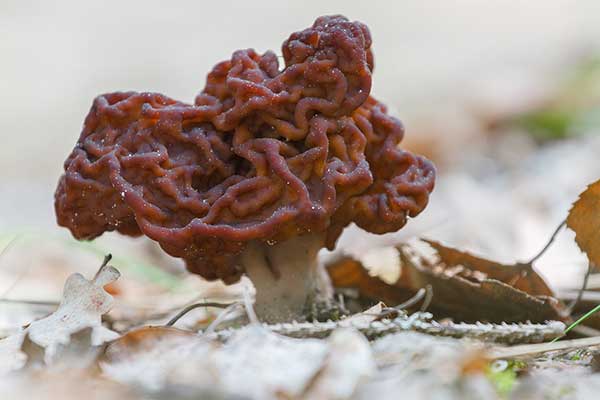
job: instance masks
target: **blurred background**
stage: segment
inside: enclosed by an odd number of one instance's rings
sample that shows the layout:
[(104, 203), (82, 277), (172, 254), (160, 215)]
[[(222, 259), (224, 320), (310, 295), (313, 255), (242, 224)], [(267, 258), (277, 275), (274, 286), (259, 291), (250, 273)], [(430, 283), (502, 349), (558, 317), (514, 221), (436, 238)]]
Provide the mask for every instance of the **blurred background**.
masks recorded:
[[(273, 49), (278, 52), (282, 41), (292, 32), (309, 26), (318, 15), (340, 13), (368, 24), (372, 32), (375, 58), (373, 95), (387, 103), (406, 126), (407, 135), (403, 146), (432, 158), (440, 169), (437, 187), (428, 209), (399, 233), (375, 238), (351, 228), (340, 241), (338, 249), (365, 258), (375, 267), (395, 264), (378, 249), (415, 236), (425, 236), (504, 261), (528, 259), (542, 247), (585, 185), (600, 178), (600, 4), (597, 0), (545, 1), (456, 0), (452, 1), (265, 1), (238, 2), (164, 1), (32, 1), (0, 0), (0, 235), (0, 298), (56, 301), (66, 276), (76, 270), (90, 274), (97, 268), (104, 252), (115, 254), (114, 265), (124, 273), (120, 289), (124, 299), (153, 307), (145, 293), (185, 297), (205, 286), (198, 278), (181, 274), (182, 266), (147, 242), (108, 234), (91, 244), (77, 243), (54, 221), (53, 194), (64, 160), (76, 141), (94, 96), (117, 90), (156, 91), (189, 103), (203, 86), (206, 72), (238, 48)], [(587, 262), (573, 243), (573, 233), (565, 231), (537, 266), (554, 287), (561, 290), (578, 286)], [(16, 325), (29, 317), (0, 303), (0, 328)]]

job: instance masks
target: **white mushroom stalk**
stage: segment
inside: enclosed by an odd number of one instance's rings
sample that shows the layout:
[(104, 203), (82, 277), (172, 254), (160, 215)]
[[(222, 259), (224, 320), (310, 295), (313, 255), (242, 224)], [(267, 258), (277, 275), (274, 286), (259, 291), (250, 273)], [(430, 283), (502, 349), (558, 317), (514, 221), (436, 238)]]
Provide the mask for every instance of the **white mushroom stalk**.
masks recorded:
[(324, 247), (324, 236), (317, 234), (309, 234), (273, 244), (256, 241), (249, 244), (240, 257), (240, 261), (243, 265), (247, 275), (253, 283), (256, 289), (255, 306), (256, 313), (262, 322), (273, 323), (297, 320), (304, 320), (306, 311), (316, 302), (325, 302), (332, 298), (332, 291), (329, 278), (323, 268), (318, 261), (317, 255), (320, 249)]

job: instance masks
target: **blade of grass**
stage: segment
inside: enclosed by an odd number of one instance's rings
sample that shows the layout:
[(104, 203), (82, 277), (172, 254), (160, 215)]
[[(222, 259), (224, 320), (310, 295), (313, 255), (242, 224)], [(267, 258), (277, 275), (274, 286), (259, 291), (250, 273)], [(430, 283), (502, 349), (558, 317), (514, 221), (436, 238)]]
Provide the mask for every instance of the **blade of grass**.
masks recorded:
[(562, 336), (554, 339), (549, 343), (553, 343), (557, 341), (561, 338), (568, 334), (571, 330), (577, 326), (592, 315), (597, 312), (600, 311), (600, 305), (598, 305), (589, 311), (574, 322), (566, 328)]

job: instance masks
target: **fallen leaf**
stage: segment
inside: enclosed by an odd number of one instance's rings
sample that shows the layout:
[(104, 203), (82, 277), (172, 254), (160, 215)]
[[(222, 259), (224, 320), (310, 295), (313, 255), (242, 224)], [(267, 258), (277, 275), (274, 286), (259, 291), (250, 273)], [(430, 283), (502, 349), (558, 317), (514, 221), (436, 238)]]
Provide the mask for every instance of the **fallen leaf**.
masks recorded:
[(4, 339), (0, 340), (0, 377), (12, 371), (20, 369), (24, 366), (27, 360), (27, 355), (20, 350), (23, 343), (24, 338), (20, 335), (15, 334)]
[(372, 343), (372, 352), (379, 371), (378, 376), (360, 387), (355, 395), (355, 399), (395, 399), (399, 398), (418, 399), (488, 399), (497, 398), (494, 387), (485, 376), (483, 367), (487, 360), (484, 347), (477, 343), (433, 336), (416, 332), (407, 331), (385, 336)]
[(485, 278), (475, 279), (468, 279), (458, 275), (448, 274), (445, 268), (437, 268), (407, 246), (399, 247), (400, 255), (406, 277), (403, 282), (409, 281), (412, 288), (431, 286), (433, 294), (431, 310), (437, 317), (451, 317), (461, 321), (474, 322), (479, 321), (498, 322), (521, 322), (525, 321), (538, 322), (564, 319), (561, 314), (562, 306), (558, 300), (548, 296), (533, 296), (496, 279)]
[(113, 297), (104, 290), (104, 286), (117, 280), (120, 274), (114, 267), (103, 265), (92, 280), (88, 280), (78, 273), (71, 275), (67, 280), (64, 287), (62, 300), (57, 310), (45, 318), (33, 322), (23, 330), (0, 341), (0, 359), (9, 361), (3, 372), (22, 368), (26, 363), (32, 363), (36, 362), (48, 365), (57, 363), (61, 358), (70, 355), (70, 360), (84, 360), (85, 350), (93, 351), (105, 343), (118, 337), (118, 334), (102, 326), (101, 317), (111, 309), (113, 301)]
[(575, 240), (581, 250), (585, 252), (591, 264), (597, 267), (600, 266), (600, 179), (588, 186), (586, 190), (581, 193), (578, 200), (574, 203), (567, 217), (567, 226), (574, 231), (576, 235)]
[[(100, 367), (104, 375), (118, 382), (137, 385), (149, 391), (156, 391), (163, 390), (173, 379), (179, 369), (183, 369), (187, 366), (192, 367), (197, 360), (203, 360), (210, 356), (209, 350), (221, 344), (207, 340), (192, 332), (170, 327), (143, 327), (129, 332), (120, 338), (109, 344), (99, 362)], [(205, 374), (197, 374), (193, 381), (195, 386), (208, 386), (213, 377), (209, 372)]]
[[(485, 272), (462, 268), (451, 268), (439, 260), (431, 261), (419, 254), (408, 246), (402, 246), (398, 249), (402, 264), (401, 276), (396, 283), (388, 284), (377, 278), (370, 276), (360, 262), (350, 259), (341, 259), (327, 267), (334, 287), (354, 288), (358, 290), (361, 297), (367, 298), (372, 302), (382, 301), (388, 305), (400, 304), (415, 294), (418, 290), (431, 285), (433, 296), (429, 309), (437, 318), (450, 317), (460, 321), (473, 322), (478, 321), (499, 322), (521, 322), (525, 321), (542, 322), (549, 320), (565, 320), (562, 315), (563, 305), (551, 296), (529, 294), (500, 280), (489, 278)], [(490, 261), (475, 263), (476, 257), (449, 251), (456, 259), (464, 258), (472, 265), (476, 265), (500, 275), (501, 264)], [(533, 277), (532, 282), (538, 282), (537, 291), (544, 292), (546, 288)], [(477, 273), (465, 274), (465, 269)]]
[(404, 302), (415, 294), (415, 290), (397, 284), (391, 285), (376, 277), (370, 275), (366, 268), (358, 261), (349, 257), (341, 257), (326, 266), (333, 286), (337, 289), (357, 289), (361, 298), (367, 300), (363, 302), (372, 304), (381, 301), (389, 305), (395, 305)]
[(178, 387), (186, 387), (190, 393), (198, 397), (210, 391), (235, 396), (265, 399), (321, 398), (346, 399), (352, 395), (360, 383), (375, 372), (368, 341), (359, 333), (346, 327), (336, 331), (326, 340), (312, 339), (294, 339), (276, 334), (261, 326), (250, 325), (236, 330), (225, 344), (197, 334), (172, 328), (148, 327), (132, 331), (109, 345), (99, 364), (104, 376), (119, 382), (134, 385), (153, 392), (168, 392)]
[(376, 372), (376, 367), (369, 343), (366, 338), (353, 329), (347, 328), (337, 329), (328, 339), (329, 350), (326, 358), (321, 367), (305, 387), (300, 398), (305, 399), (347, 399), (351, 398), (359, 386), (369, 380)]
[(448, 267), (462, 266), (472, 271), (477, 271), (485, 274), (485, 278), (494, 279), (503, 282), (514, 288), (535, 296), (553, 296), (553, 292), (544, 280), (534, 269), (530, 263), (503, 264), (498, 262), (475, 256), (469, 253), (443, 245), (438, 242), (424, 239), (423, 241), (430, 245), (436, 252), (442, 264)]

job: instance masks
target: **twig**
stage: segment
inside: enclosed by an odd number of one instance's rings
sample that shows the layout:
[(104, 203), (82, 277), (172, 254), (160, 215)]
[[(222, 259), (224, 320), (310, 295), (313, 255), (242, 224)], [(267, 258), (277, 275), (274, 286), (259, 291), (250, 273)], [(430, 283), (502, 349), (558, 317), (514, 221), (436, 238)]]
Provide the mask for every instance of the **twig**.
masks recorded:
[(403, 310), (410, 307), (415, 305), (425, 297), (427, 293), (427, 289), (423, 288), (420, 288), (415, 295), (406, 301), (400, 304), (395, 306), (394, 308), (398, 310)]
[(255, 312), (248, 289), (248, 286), (245, 286), (243, 292), (243, 303), (249, 320), (251, 324), (260, 324), (260, 322)]
[(525, 264), (531, 265), (536, 261), (544, 254), (554, 241), (556, 237), (560, 231), (566, 224), (566, 220), (565, 218), (558, 226), (555, 230), (550, 238), (544, 247), (528, 262)]
[(339, 306), (341, 309), (342, 310), (347, 311), (345, 306), (345, 302), (344, 295), (342, 293), (338, 293), (338, 300)]
[(420, 312), (424, 312), (427, 310), (430, 305), (433, 298), (433, 290), (432, 286), (428, 284), (425, 288), (426, 294), (425, 298), (421, 307)]
[(185, 315), (196, 308), (207, 307), (222, 308), (226, 308), (236, 303), (232, 303), (226, 304), (227, 303), (207, 302), (198, 303), (192, 304), (186, 307), (177, 314), (166, 323), (165, 326), (172, 326), (180, 319)]
[(595, 266), (591, 263), (589, 263), (588, 266), (582, 285), (580, 289), (576, 298), (571, 303), (567, 308), (569, 315), (570, 315), (578, 303), (580, 302), (587, 287), (590, 275)]
[(525, 356), (553, 351), (595, 346), (600, 346), (600, 337), (593, 337), (589, 338), (577, 339), (555, 342), (507, 347), (493, 348), (487, 354), (493, 359), (504, 359)]
[(231, 304), (220, 313), (209, 325), (204, 332), (204, 334), (208, 335), (213, 334), (215, 330), (223, 321), (233, 310), (242, 306), (242, 304), (238, 302), (236, 302)]
[(392, 318), (396, 318), (399, 314), (399, 312), (413, 306), (423, 299), (426, 295), (428, 291), (424, 288), (422, 288), (417, 291), (417, 293), (406, 301), (393, 307), (387, 307), (382, 310), (377, 316), (375, 321), (379, 321), (383, 319)]

